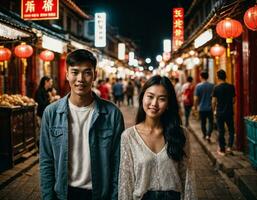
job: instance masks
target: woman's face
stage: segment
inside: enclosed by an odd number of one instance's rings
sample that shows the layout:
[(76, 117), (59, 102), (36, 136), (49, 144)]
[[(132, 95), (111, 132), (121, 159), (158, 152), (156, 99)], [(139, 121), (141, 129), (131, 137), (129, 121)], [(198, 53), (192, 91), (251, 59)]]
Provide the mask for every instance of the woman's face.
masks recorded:
[(165, 111), (168, 107), (168, 94), (165, 88), (161, 85), (153, 85), (146, 90), (143, 97), (143, 108), (146, 114), (146, 117), (153, 118), (160, 118), (161, 116)]
[(53, 81), (54, 80), (50, 79), (46, 81), (45, 82), (45, 87), (46, 89), (50, 89), (53, 85)]

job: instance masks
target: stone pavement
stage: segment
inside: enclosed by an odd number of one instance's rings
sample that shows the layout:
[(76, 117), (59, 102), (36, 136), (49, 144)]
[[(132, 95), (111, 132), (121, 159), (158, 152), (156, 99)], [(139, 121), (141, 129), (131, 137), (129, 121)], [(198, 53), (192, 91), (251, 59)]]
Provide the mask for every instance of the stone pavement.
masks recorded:
[(192, 165), (195, 175), (196, 188), (197, 192), (198, 200), (246, 200), (234, 183), (221, 173), (217, 170), (216, 170), (208, 156), (204, 151), (197, 141), (192, 133), (189, 138), (190, 142), (191, 153)]
[[(241, 193), (232, 181), (228, 178), (224, 174), (219, 172), (213, 165), (213, 161), (206, 154), (201, 147), (196, 139), (193, 135), (190, 135), (190, 140), (192, 152), (193, 168), (195, 170), (196, 184), (197, 194), (200, 200), (214, 200), (218, 199), (223, 200), (245, 200)], [(11, 171), (9, 170), (5, 172), (6, 178), (10, 174), (10, 179), (6, 184), (1, 184), (2, 180), (3, 174), (0, 174), (0, 199), (3, 200), (33, 200), (40, 199), (39, 180), (39, 170), (37, 162), (38, 158), (31, 158), (26, 161), (28, 163), (33, 163), (35, 165), (31, 168), (32, 165), (27, 164), (27, 170), (30, 166), (30, 170), (26, 171), (24, 169), (25, 164), (23, 164), (23, 169), (19, 174), (19, 176), (12, 177)], [(124, 115), (125, 123), (127, 128), (134, 125), (134, 121), (136, 114), (136, 108), (132, 107), (128, 107), (122, 106), (121, 109)], [(18, 170), (17, 167), (10, 170)], [(36, 159), (32, 162), (30, 159)], [(197, 127), (197, 124), (193, 125)], [(194, 132), (196, 132), (197, 128)]]
[(240, 152), (233, 150), (232, 154), (226, 154), (226, 156), (221, 156), (217, 154), (218, 145), (217, 138), (218, 134), (217, 131), (212, 132), (211, 141), (210, 145), (206, 140), (203, 139), (202, 134), (200, 127), (200, 122), (192, 118), (191, 122), (190, 129), (193, 134), (196, 138), (214, 165), (216, 169), (222, 171), (230, 180), (234, 182), (243, 194), (248, 200), (257, 200), (257, 170), (252, 167), (249, 160), (246, 155)]

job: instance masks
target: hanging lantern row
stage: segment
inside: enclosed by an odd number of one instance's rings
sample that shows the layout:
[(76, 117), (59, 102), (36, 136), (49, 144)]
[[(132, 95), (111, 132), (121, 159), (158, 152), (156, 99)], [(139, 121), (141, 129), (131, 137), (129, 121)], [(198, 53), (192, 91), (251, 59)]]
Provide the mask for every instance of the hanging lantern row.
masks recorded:
[[(27, 43), (22, 42), (20, 45), (16, 46), (14, 50), (14, 53), (19, 59), (20, 57), (23, 65), (23, 74), (25, 74), (27, 65), (27, 61), (26, 59), (30, 57), (33, 53), (33, 48), (29, 45), (25, 44)], [(7, 48), (2, 47), (4, 46), (0, 46), (0, 63), (1, 67), (3, 64), (3, 62), (8, 61), (11, 57), (11, 51)], [(45, 65), (48, 65), (50, 61), (52, 61), (54, 58), (54, 54), (53, 52), (48, 50), (45, 50), (41, 52), (39, 56), (44, 62), (45, 60)]]
[(216, 31), (219, 36), (226, 39), (227, 47), (227, 57), (230, 57), (230, 43), (232, 43), (233, 38), (240, 36), (243, 30), (241, 23), (239, 21), (229, 18), (227, 18), (219, 22), (216, 26)]
[[(228, 18), (227, 18), (223, 20), (222, 20), (217, 24), (216, 29), (217, 34), (221, 37), (226, 39), (227, 45), (228, 45), (227, 50), (227, 56), (230, 57), (230, 43), (232, 43), (233, 38), (239, 37), (243, 31), (243, 28), (240, 22), (236, 20)], [(247, 10), (244, 15), (244, 22), (247, 28), (253, 31), (257, 31), (257, 5), (255, 5)], [(210, 53), (214, 56), (215, 53), (214, 48)], [(217, 45), (216, 48), (217, 50)]]
[[(25, 59), (29, 57), (33, 54), (33, 48), (25, 43), (21, 43), (21, 44), (15, 47), (14, 52), (15, 55), (20, 58)], [(4, 61), (8, 61), (11, 57), (12, 54), (10, 50), (9, 49), (4, 47), (5, 46), (0, 46), (0, 62)], [(53, 52), (48, 50), (45, 50), (41, 52), (39, 56), (43, 61), (52, 61), (54, 58), (54, 54)]]

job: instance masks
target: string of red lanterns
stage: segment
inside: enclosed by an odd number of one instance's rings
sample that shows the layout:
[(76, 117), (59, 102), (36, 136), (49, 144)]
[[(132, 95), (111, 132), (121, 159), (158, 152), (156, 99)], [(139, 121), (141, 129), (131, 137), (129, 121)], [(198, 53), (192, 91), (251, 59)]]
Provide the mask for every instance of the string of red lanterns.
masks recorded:
[(239, 21), (229, 18), (227, 18), (219, 22), (216, 26), (216, 31), (219, 36), (226, 39), (227, 45), (227, 57), (230, 57), (230, 43), (232, 43), (233, 38), (240, 36), (243, 30), (241, 23)]

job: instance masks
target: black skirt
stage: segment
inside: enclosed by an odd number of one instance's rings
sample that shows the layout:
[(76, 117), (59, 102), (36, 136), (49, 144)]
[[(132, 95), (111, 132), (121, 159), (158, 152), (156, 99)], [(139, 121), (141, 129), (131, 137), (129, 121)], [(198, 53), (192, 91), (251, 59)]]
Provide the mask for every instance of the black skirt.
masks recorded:
[(146, 193), (144, 195), (142, 199), (143, 200), (180, 200), (180, 192), (172, 191), (172, 190), (170, 191), (149, 191)]

